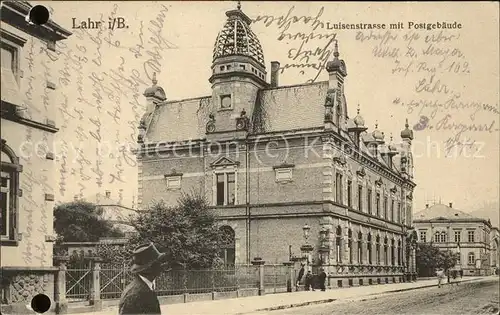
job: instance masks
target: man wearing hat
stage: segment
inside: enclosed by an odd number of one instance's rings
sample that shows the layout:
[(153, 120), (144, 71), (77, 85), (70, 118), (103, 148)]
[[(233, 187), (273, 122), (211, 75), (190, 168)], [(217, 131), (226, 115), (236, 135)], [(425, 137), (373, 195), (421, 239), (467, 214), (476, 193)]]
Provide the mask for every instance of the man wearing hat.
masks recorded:
[(153, 291), (155, 278), (161, 274), (165, 258), (165, 253), (160, 253), (152, 243), (140, 246), (133, 251), (133, 264), (130, 271), (135, 274), (134, 280), (126, 287), (122, 294), (119, 305), (119, 315), (126, 314), (132, 315), (143, 314), (161, 314), (159, 302), (156, 293)]

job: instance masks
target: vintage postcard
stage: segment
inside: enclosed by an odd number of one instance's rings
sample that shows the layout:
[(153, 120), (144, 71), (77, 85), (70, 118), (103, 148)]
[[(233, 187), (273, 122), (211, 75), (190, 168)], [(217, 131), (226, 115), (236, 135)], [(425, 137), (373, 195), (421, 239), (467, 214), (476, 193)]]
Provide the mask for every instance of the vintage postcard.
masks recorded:
[(499, 314), (500, 215), (499, 210), (499, 6), (497, 2), (426, 2), (116, 1), (1, 1), (1, 314), (361, 314), (369, 311), (375, 314)]

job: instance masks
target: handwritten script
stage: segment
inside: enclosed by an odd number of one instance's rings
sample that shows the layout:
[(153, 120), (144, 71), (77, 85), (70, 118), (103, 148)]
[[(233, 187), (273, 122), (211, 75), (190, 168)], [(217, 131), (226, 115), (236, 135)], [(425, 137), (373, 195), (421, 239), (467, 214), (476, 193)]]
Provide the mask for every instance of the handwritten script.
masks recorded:
[(466, 150), (479, 150), (481, 146), (480, 141), (475, 140), (478, 134), (490, 134), (498, 132), (498, 105), (485, 102), (472, 97), (473, 93), (467, 93), (471, 75), (474, 71), (473, 61), (470, 60), (460, 44), (461, 35), (460, 30), (401, 30), (369, 31), (357, 31), (354, 39), (371, 48), (371, 52), (373, 57), (387, 63), (390, 69), (388, 75), (396, 77), (408, 83), (410, 90), (404, 90), (401, 96), (396, 96), (393, 101), (394, 105), (404, 107), (408, 114), (412, 114), (414, 121), (412, 126), (415, 131), (429, 130), (447, 134), (448, 138), (444, 142), (444, 150), (446, 155), (462, 153)]
[(291, 6), (286, 14), (279, 16), (265, 15), (256, 17), (253, 23), (261, 23), (267, 28), (276, 27), (278, 33), (277, 40), (284, 43), (289, 46), (286, 63), (280, 66), (281, 73), (287, 70), (297, 69), (300, 75), (305, 75), (306, 70), (310, 69), (314, 70), (314, 76), (306, 81), (309, 83), (315, 82), (326, 65), (333, 55), (334, 43), (337, 34), (328, 29), (328, 22), (323, 19), (324, 7), (321, 7), (316, 15), (312, 16), (297, 16), (293, 14), (295, 7)]

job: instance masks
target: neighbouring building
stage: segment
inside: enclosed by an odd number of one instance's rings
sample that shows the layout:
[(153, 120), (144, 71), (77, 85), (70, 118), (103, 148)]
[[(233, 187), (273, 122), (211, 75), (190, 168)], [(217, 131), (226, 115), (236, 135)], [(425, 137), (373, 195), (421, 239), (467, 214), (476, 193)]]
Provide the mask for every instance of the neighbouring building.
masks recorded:
[(52, 253), (54, 240), (53, 223), (54, 191), (57, 186), (57, 179), (55, 157), (52, 150), (58, 128), (55, 120), (57, 109), (56, 105), (58, 98), (57, 74), (51, 60), (45, 51), (55, 51), (56, 42), (67, 38), (72, 34), (51, 20), (40, 27), (24, 20), (33, 6), (24, 1), (2, 1), (1, 8), (1, 192), (0, 200), (1, 214), (1, 313), (16, 313), (17, 307), (24, 313), (32, 297), (39, 293), (46, 293), (54, 302), (54, 281), (57, 268), (53, 267)]
[(427, 205), (425, 209), (415, 214), (413, 222), (417, 233), (419, 242), (429, 243), (443, 250), (449, 250), (453, 252), (459, 253), (459, 259), (456, 267), (463, 270), (465, 275), (488, 275), (494, 272), (495, 266), (498, 266), (498, 228), (492, 227), (489, 220), (475, 217), (465, 212), (453, 208), (453, 204), (449, 202), (449, 205), (439, 204), (435, 204), (431, 206)]
[(500, 269), (500, 231), (498, 227), (492, 227), (490, 233), (490, 263), (492, 270), (493, 274), (498, 274)]
[[(205, 194), (220, 219), (221, 228), (232, 236), (234, 241), (226, 248), (224, 256), (227, 264), (249, 263), (256, 256), (269, 263), (280, 263), (308, 251), (314, 264), (327, 266), (330, 276), (338, 278), (335, 284), (342, 285), (402, 280), (404, 265), (409, 273), (414, 273), (414, 250), (407, 247), (406, 239), (412, 227), (413, 165), (411, 150), (413, 132), (406, 126), (401, 133), (401, 143), (386, 142), (384, 133), (376, 126), (369, 133), (358, 107), (357, 114), (349, 116), (344, 86), (347, 74), (345, 61), (341, 60), (337, 43), (333, 59), (325, 66), (329, 76), (327, 81), (287, 86), (279, 86), (279, 62), (271, 61), (271, 75), (268, 83), (264, 55), (259, 40), (250, 27), (251, 19), (239, 8), (226, 12), (227, 19), (215, 42), (210, 79), (212, 95), (175, 101), (169, 100), (155, 75), (152, 87), (143, 92), (148, 105), (139, 128), (139, 201), (141, 210), (154, 200), (162, 199), (169, 204), (175, 204), (182, 192), (199, 191)], [(303, 227), (310, 227), (309, 236), (305, 241)]]

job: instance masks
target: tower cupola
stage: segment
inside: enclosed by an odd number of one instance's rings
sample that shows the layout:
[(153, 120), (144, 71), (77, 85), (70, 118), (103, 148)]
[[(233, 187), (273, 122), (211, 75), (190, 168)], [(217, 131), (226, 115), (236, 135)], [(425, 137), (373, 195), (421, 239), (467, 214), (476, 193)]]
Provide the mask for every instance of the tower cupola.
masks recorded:
[(207, 136), (216, 138), (233, 137), (244, 137), (251, 127), (249, 117), (252, 117), (258, 93), (261, 89), (271, 87), (266, 81), (266, 70), (263, 51), (260, 43), (257, 37), (250, 28), (251, 20), (241, 9), (239, 0), (237, 8), (226, 12), (226, 20), (216, 39), (213, 52), (212, 74), (209, 80), (212, 86), (212, 104), (210, 126), (207, 130)]

